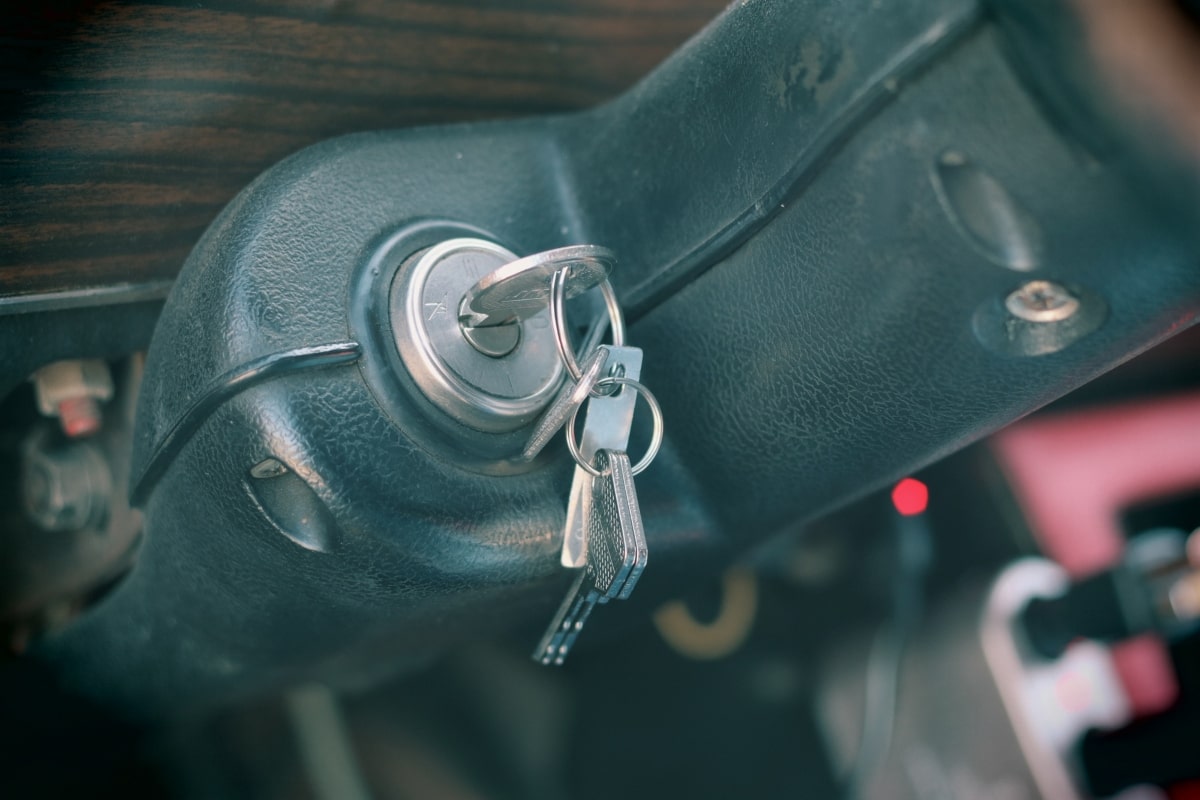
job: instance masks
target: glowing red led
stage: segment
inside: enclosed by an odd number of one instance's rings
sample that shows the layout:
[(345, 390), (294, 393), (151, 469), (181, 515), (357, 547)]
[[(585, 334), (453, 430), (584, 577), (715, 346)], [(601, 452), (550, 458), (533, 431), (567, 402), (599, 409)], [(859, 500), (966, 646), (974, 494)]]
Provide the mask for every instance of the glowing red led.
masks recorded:
[(891, 494), (891, 498), (894, 506), (899, 513), (904, 516), (914, 516), (922, 513), (927, 509), (929, 493), (927, 486), (920, 481), (913, 478), (905, 478), (894, 487)]

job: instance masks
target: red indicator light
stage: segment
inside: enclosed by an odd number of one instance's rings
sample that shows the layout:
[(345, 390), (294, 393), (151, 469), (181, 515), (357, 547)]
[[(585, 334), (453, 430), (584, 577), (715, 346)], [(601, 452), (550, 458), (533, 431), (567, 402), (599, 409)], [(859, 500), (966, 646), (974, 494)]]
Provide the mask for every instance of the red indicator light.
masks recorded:
[(891, 498), (894, 506), (899, 513), (904, 516), (913, 516), (921, 514), (926, 510), (928, 503), (928, 487), (920, 481), (913, 478), (905, 478), (894, 487), (891, 494)]

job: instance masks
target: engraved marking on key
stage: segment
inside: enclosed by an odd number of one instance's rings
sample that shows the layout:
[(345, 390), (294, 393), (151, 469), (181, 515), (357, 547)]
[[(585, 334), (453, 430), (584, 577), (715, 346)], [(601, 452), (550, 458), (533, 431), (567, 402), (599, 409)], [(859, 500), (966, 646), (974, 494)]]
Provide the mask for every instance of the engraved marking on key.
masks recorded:
[(446, 303), (447, 296), (443, 295), (442, 300), (435, 302), (425, 302), (424, 306), (430, 310), (426, 321), (431, 321), (438, 315), (448, 313)]
[[(590, 462), (600, 450), (625, 451), (628, 445), (636, 401), (636, 392), (626, 389), (610, 396), (590, 397), (580, 447), (582, 457)], [(562, 565), (569, 568), (578, 568), (585, 563), (587, 546), (585, 522), (592, 493), (592, 477), (583, 467), (576, 465), (568, 501), (561, 560)], [(639, 381), (642, 367), (642, 353), (641, 348), (606, 346), (610, 353), (608, 363), (610, 372), (619, 366), (625, 377)]]
[(572, 416), (578, 406), (585, 401), (598, 380), (603, 376), (609, 357), (609, 348), (599, 346), (583, 364), (581, 380), (577, 383), (568, 379), (563, 385), (552, 403), (536, 424), (534, 431), (522, 453), (521, 460), (528, 461), (536, 457), (561, 429)]
[(589, 551), (586, 565), (571, 587), (532, 656), (544, 664), (562, 664), (595, 606), (614, 599), (627, 597), (633, 586), (626, 587), (630, 580), (636, 583), (646, 565), (647, 553), (629, 459), (625, 453), (601, 451), (596, 455), (596, 467), (609, 472), (594, 481), (592, 507), (594, 511), (588, 518)]
[(483, 277), (466, 292), (459, 307), (459, 321), (465, 328), (490, 327), (526, 319), (546, 309), (550, 301), (550, 281), (555, 273), (569, 266), (564, 286), (567, 299), (583, 294), (607, 278), (617, 259), (609, 249), (593, 245), (576, 245), (542, 252), (509, 263)]

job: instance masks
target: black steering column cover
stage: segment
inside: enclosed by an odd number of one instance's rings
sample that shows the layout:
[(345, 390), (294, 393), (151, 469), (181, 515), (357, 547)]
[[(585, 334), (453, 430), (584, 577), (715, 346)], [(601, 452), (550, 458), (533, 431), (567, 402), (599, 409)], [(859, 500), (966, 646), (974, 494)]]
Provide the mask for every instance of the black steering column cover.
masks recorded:
[[(737, 4), (643, 83), (614, 103), (581, 115), (346, 137), (303, 151), (261, 176), (225, 210), (193, 252), (163, 311), (147, 363), (134, 457), (135, 497), (146, 509), (146, 536), (135, 570), (106, 600), (39, 650), (73, 686), (129, 713), (151, 715), (272, 690), (301, 679), (363, 680), (421, 661), (456, 642), (527, 624), (532, 645), (570, 580), (556, 558), (572, 464), (561, 447), (522, 470), (497, 455), (518, 450), (522, 432), (497, 437), (456, 426), (414, 394), (393, 350), (377, 301), (399, 260), (447, 236), (481, 234), (521, 254), (581, 241), (612, 247), (621, 259), (615, 280), (633, 322), (630, 340), (645, 348), (644, 382), (655, 390), (667, 415), (668, 447), (638, 482), (650, 551), (648, 570), (633, 598), (593, 616), (589, 638), (672, 595), (705, 571), (789, 524), (817, 515), (951, 452), (1046, 403), (1195, 321), (1200, 307), (1197, 232), (1155, 213), (1124, 169), (1109, 169), (1052, 126), (1009, 64), (1000, 30), (968, 0), (886, 3), (763, 2)], [(1005, 297), (1032, 279), (1055, 281), (1080, 297), (1089, 324), (1046, 328), (1005, 315)]]

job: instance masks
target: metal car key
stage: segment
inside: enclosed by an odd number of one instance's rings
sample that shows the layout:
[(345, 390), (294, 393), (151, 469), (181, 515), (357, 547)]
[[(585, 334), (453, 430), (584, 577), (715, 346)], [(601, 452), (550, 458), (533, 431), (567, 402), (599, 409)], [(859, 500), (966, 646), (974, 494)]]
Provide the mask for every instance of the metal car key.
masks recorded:
[[(626, 389), (607, 396), (592, 397), (588, 406), (580, 448), (582, 457), (590, 462), (600, 450), (625, 451), (628, 446), (636, 400), (636, 392)], [(568, 502), (561, 557), (562, 566), (576, 569), (584, 564), (586, 556), (585, 520), (587, 516), (593, 478), (582, 466), (576, 465)], [(616, 369), (621, 376), (634, 380), (640, 380), (642, 361), (641, 348), (606, 346), (609, 352), (608, 362), (610, 375)]]
[(573, 584), (533, 654), (534, 659), (546, 664), (562, 664), (595, 606), (613, 599), (626, 599), (644, 570), (648, 553), (629, 460), (624, 452), (601, 451), (596, 458), (598, 468), (606, 474), (594, 481), (593, 496), (588, 523), (589, 553), (586, 564)]
[(578, 379), (570, 380), (561, 387), (559, 393), (539, 420), (519, 460), (528, 461), (534, 459), (572, 416), (580, 405), (585, 402), (598, 381), (605, 377), (604, 367), (608, 364), (610, 349), (599, 350), (600, 342), (609, 326), (609, 320), (601, 316), (590, 328), (579, 350), (580, 353), (588, 354)]
[(581, 366), (582, 377), (578, 382), (568, 380), (563, 385), (558, 394), (536, 424), (533, 432), (521, 455), (521, 460), (528, 461), (536, 457), (561, 429), (572, 416), (578, 406), (585, 402), (597, 382), (604, 376), (604, 372), (609, 360), (609, 348), (605, 346), (597, 347)]
[(467, 328), (493, 327), (526, 319), (546, 309), (550, 302), (550, 282), (555, 273), (567, 269), (564, 287), (567, 300), (582, 294), (607, 278), (616, 261), (615, 255), (606, 248), (594, 245), (576, 245), (542, 252), (513, 261), (481, 278), (464, 294), (458, 310), (460, 323)]

